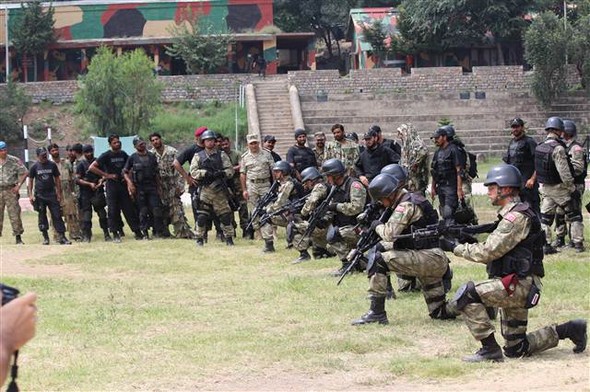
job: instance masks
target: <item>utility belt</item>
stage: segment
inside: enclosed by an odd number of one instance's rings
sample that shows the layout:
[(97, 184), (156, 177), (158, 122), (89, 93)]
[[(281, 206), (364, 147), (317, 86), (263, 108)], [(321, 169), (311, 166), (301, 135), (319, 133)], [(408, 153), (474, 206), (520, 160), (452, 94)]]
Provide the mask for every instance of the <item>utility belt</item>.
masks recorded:
[(270, 179), (268, 178), (264, 179), (249, 179), (248, 181), (255, 184), (259, 184), (270, 183)]

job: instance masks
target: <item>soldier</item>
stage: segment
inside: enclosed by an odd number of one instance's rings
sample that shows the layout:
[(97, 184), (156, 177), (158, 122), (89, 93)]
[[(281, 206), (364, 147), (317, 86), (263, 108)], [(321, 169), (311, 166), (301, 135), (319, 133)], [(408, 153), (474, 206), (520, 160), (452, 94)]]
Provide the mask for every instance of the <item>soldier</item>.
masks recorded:
[(157, 159), (153, 153), (147, 151), (146, 142), (140, 137), (133, 138), (133, 144), (136, 150), (128, 159), (123, 169), (123, 174), (127, 184), (127, 188), (131, 199), (135, 201), (136, 207), (139, 213), (139, 223), (143, 240), (149, 240), (149, 227), (153, 224), (153, 236), (156, 238), (164, 237), (164, 220), (161, 197), (160, 199), (161, 187)]
[(451, 143), (448, 138), (447, 131), (443, 126), (436, 130), (431, 139), (433, 139), (438, 148), (434, 154), (431, 166), (432, 179), (431, 188), (431, 196), (433, 200), (438, 194), (440, 215), (448, 223), (454, 223), (454, 216), (457, 209), (459, 200), (464, 197), (462, 185), (462, 172), (464, 168), (460, 153), (455, 145)]
[[(269, 190), (272, 180), (272, 168), (274, 165), (274, 161), (270, 153), (266, 150), (260, 148), (258, 135), (250, 134), (246, 137), (248, 145), (248, 150), (241, 157), (240, 166), (241, 170), (240, 177), (241, 187), (243, 198), (247, 201), (250, 211), (253, 211), (259, 199), (265, 195)], [(260, 227), (262, 237), (265, 242), (264, 252), (274, 252), (273, 233), (272, 226), (268, 223)], [(252, 240), (254, 237), (254, 232), (246, 233)]]
[(486, 264), (489, 279), (479, 283), (469, 282), (457, 290), (453, 303), (461, 314), (474, 338), (482, 343), (482, 348), (474, 354), (463, 358), (467, 362), (495, 361), (500, 362), (504, 361), (503, 353), (494, 336), (495, 329), (486, 311), (485, 306), (500, 307), (502, 334), (505, 340), (504, 353), (508, 358), (519, 358), (557, 346), (559, 340), (569, 338), (575, 343), (574, 353), (580, 353), (586, 349), (586, 320), (575, 320), (559, 325), (554, 324), (527, 334), (528, 309), (538, 304), (541, 287), (541, 279), (544, 275), (542, 245), (544, 241), (541, 224), (537, 215), (528, 204), (521, 201), (518, 195), (523, 182), (522, 176), (516, 167), (509, 165), (503, 165), (492, 168), (488, 173), (484, 185), (488, 187), (488, 195), (492, 204), (499, 207), (499, 224), (483, 243), (467, 244), (459, 244), (452, 240), (441, 238), (441, 246), (458, 256), (474, 262)]
[(48, 160), (48, 152), (45, 147), (41, 147), (36, 150), (38, 161), (33, 164), (29, 172), (28, 192), (29, 200), (38, 213), (38, 226), (43, 236), (43, 245), (49, 245), (49, 238), (48, 234), (49, 224), (47, 217), (47, 209), (49, 209), (53, 224), (58, 234), (58, 243), (68, 245), (72, 243), (65, 237), (65, 225), (62, 219), (60, 206), (61, 202), (62, 194), (60, 174), (56, 164)]
[[(564, 125), (563, 140), (566, 146), (566, 150), (570, 159), (571, 165), (573, 172), (574, 184), (576, 188), (576, 210), (579, 210), (580, 217), (582, 205), (581, 198), (585, 190), (585, 180), (587, 173), (588, 158), (583, 146), (576, 141), (577, 131), (575, 123), (570, 120), (564, 120)], [(555, 219), (556, 225), (556, 239), (552, 246), (556, 248), (565, 246), (565, 235), (567, 231), (566, 218), (564, 210), (559, 206), (556, 210), (556, 215)], [(584, 229), (583, 220), (577, 222), (573, 222), (570, 226), (570, 246), (574, 248), (576, 252), (580, 253), (584, 251), (583, 238)]]
[(197, 181), (199, 197), (198, 202), (198, 208), (196, 238), (196, 242), (198, 246), (203, 246), (207, 228), (207, 222), (213, 213), (218, 214), (225, 239), (226, 245), (233, 246), (233, 229), (231, 219), (232, 211), (229, 204), (228, 198), (230, 197), (229, 190), (225, 181), (233, 176), (234, 171), (230, 160), (226, 153), (215, 148), (216, 136), (213, 131), (207, 130), (201, 136), (201, 140), (204, 146), (204, 149), (196, 153), (191, 161), (190, 172), (191, 176)]
[(315, 145), (313, 149), (312, 149), (315, 155), (318, 168), (319, 166), (320, 168), (325, 158), (325, 147), (326, 137), (324, 133), (322, 132), (316, 132), (314, 135), (314, 139)]
[(162, 199), (164, 226), (163, 231), (164, 236), (169, 236), (168, 225), (171, 224), (174, 230), (174, 236), (177, 238), (193, 239), (194, 236), (187, 221), (181, 199), (181, 196), (184, 191), (184, 182), (182, 177), (179, 172), (175, 170), (174, 162), (179, 152), (173, 147), (162, 143), (162, 139), (159, 133), (155, 132), (149, 135), (149, 139), (153, 148), (150, 150), (155, 156), (157, 160), (161, 187), (162, 189)]
[(277, 162), (283, 159), (280, 156), (280, 155), (273, 151), (275, 147), (276, 143), (276, 139), (274, 136), (270, 135), (265, 135), (263, 141), (263, 145), (264, 149), (270, 153), (272, 157), (274, 162)]
[[(79, 221), (77, 201), (77, 193), (75, 187), (75, 182), (74, 167), (69, 157), (70, 154), (68, 150), (68, 158), (60, 158), (59, 147), (56, 143), (49, 145), (49, 153), (53, 161), (57, 165), (60, 176), (62, 193), (61, 198), (61, 209), (64, 220), (71, 239), (78, 240), (82, 239)], [(58, 240), (59, 235), (54, 226), (54, 240)]]
[(540, 215), (540, 207), (539, 186), (536, 180), (535, 165), (535, 152), (537, 145), (534, 139), (525, 133), (525, 123), (521, 118), (517, 117), (510, 121), (511, 132), (513, 137), (509, 144), (507, 152), (502, 159), (505, 163), (513, 165), (520, 171), (524, 181), (523, 187), (520, 193), (521, 200), (528, 203), (535, 212)]
[(307, 140), (307, 136), (304, 129), (299, 128), (294, 131), (296, 144), (288, 149), (286, 160), (294, 170), (294, 176), (299, 180), (301, 180), (301, 172), (308, 167), (317, 167), (317, 162), (315, 154), (313, 150), (306, 146)]
[(28, 171), (20, 159), (14, 156), (8, 154), (6, 142), (0, 140), (0, 235), (1, 237), (3, 224), (5, 206), (7, 211), (14, 235), (16, 239), (16, 244), (24, 244), (21, 237), (24, 231), (21, 216), (21, 210), (19, 202), (20, 195), (19, 190), (28, 175)]
[(332, 214), (328, 214), (319, 221), (318, 224), (309, 237), (302, 238), (308, 228), (309, 224), (305, 219), (310, 216), (316, 207), (325, 199), (329, 192), (329, 189), (318, 169), (314, 167), (308, 167), (301, 172), (302, 180), (305, 190), (310, 192), (301, 210), (299, 215), (294, 221), (289, 223), (287, 233), (292, 233), (292, 242), (296, 248), (300, 253), (299, 257), (292, 262), (295, 264), (312, 259), (307, 249), (313, 245), (313, 255), (315, 259), (326, 257), (331, 257), (327, 250), (327, 243), (326, 238), (327, 230)]
[[(564, 130), (564, 123), (560, 117), (550, 117), (547, 121), (545, 127), (547, 134), (546, 140), (538, 145), (535, 152), (535, 167), (537, 179), (541, 186), (540, 191), (543, 197), (541, 204), (541, 223), (546, 236), (547, 243), (544, 247), (545, 254), (550, 254), (558, 252), (551, 244), (551, 226), (555, 218), (556, 209), (560, 206), (564, 210), (567, 218), (572, 224), (572, 237), (577, 238), (583, 238), (581, 209), (577, 208), (577, 201), (582, 196), (577, 194), (565, 145), (559, 138)], [(579, 246), (583, 246), (580, 241)]]
[(340, 160), (332, 158), (325, 161), (322, 167), (322, 171), (326, 177), (329, 185), (337, 187), (334, 196), (330, 202), (328, 210), (334, 212), (334, 218), (331, 226), (328, 231), (327, 238), (329, 245), (329, 250), (333, 250), (342, 262), (342, 266), (338, 271), (334, 272), (334, 276), (340, 276), (349, 265), (347, 256), (351, 249), (355, 247), (358, 239), (358, 234), (354, 231), (354, 227), (357, 223), (357, 215), (363, 211), (366, 203), (366, 190), (359, 180), (346, 174), (347, 170), (344, 164)]
[(121, 144), (119, 136), (115, 134), (110, 134), (107, 140), (111, 149), (100, 155), (96, 160), (92, 162), (88, 170), (100, 176), (106, 180), (106, 195), (108, 210), (108, 221), (109, 227), (113, 235), (113, 240), (116, 244), (121, 242), (121, 211), (122, 211), (128, 224), (135, 235), (135, 240), (142, 240), (143, 236), (140, 230), (138, 214), (133, 202), (130, 197), (125, 181), (123, 173), (123, 169), (129, 157), (127, 153), (121, 149)]
[(79, 210), (79, 214), (81, 218), (81, 226), (83, 241), (87, 242), (91, 242), (92, 234), (92, 209), (96, 212), (99, 218), (99, 224), (104, 234), (105, 243), (113, 240), (109, 234), (107, 213), (105, 209), (106, 205), (106, 199), (104, 191), (103, 180), (96, 174), (88, 170), (90, 166), (95, 159), (93, 145), (85, 145), (83, 148), (84, 159), (81, 159), (76, 168), (76, 182), (80, 189), (78, 201)]
[(388, 174), (380, 174), (372, 180), (369, 186), (369, 193), (373, 201), (380, 201), (384, 207), (394, 209), (392, 216), (385, 224), (378, 220), (372, 222), (371, 227), (382, 239), (375, 249), (374, 261), (369, 263), (367, 270), (370, 281), (368, 292), (371, 300), (370, 310), (360, 318), (352, 322), (353, 325), (362, 325), (372, 323), (388, 324), (387, 314), (384, 307), (387, 293), (387, 278), (390, 272), (416, 277), (420, 281), (430, 317), (434, 319), (455, 319), (454, 311), (447, 309), (443, 279), (449, 268), (449, 261), (443, 250), (439, 248), (438, 239), (397, 239), (396, 236), (405, 234), (438, 222), (438, 215), (426, 198), (416, 193), (412, 194), (401, 188), (398, 179)]
[(392, 150), (399, 156), (401, 156), (402, 152), (402, 148), (400, 144), (396, 141), (392, 139), (386, 139), (383, 137), (382, 130), (379, 125), (372, 125), (368, 130), (376, 132), (378, 140), (377, 139), (378, 144), (382, 145)]
[[(230, 187), (234, 198), (238, 204), (238, 214), (240, 227), (242, 230), (242, 237), (245, 238), (248, 236), (245, 230), (247, 226), (249, 218), (247, 204), (243, 197), (241, 190), (240, 173), (240, 163), (241, 155), (238, 151), (231, 149), (230, 139), (224, 136), (221, 145), (222, 149), (229, 157), (234, 169), (234, 175), (231, 181), (231, 185)], [(235, 217), (232, 214), (232, 224), (235, 229), (236, 226)]]
[(399, 162), (400, 156), (394, 151), (382, 144), (378, 143), (379, 136), (375, 130), (371, 129), (364, 135), (366, 149), (360, 154), (359, 158), (355, 164), (355, 171), (363, 185), (368, 186), (370, 181), (377, 175), (378, 175), (383, 167), (390, 164), (395, 164)]
[[(291, 177), (291, 173), (292, 169), (290, 164), (285, 161), (279, 161), (274, 163), (272, 170), (274, 179), (279, 185), (277, 192), (277, 199), (266, 207), (266, 212), (270, 214), (277, 211), (287, 203), (303, 196), (303, 187), (297, 180)], [(273, 224), (277, 226), (286, 227), (289, 222), (286, 216), (276, 215), (271, 220)], [(287, 249), (292, 245), (287, 239)]]
[(412, 192), (419, 192), (425, 196), (429, 180), (428, 169), (428, 159), (429, 155), (428, 148), (412, 124), (402, 124), (397, 130), (398, 136), (402, 143), (402, 154), (400, 160), (400, 164), (408, 169), (408, 177), (406, 189)]
[(340, 124), (334, 124), (331, 129), (332, 133), (334, 137), (334, 141), (328, 142), (325, 148), (325, 160), (332, 159), (338, 159), (344, 164), (348, 175), (354, 175), (354, 166), (360, 155), (360, 152), (358, 144), (350, 140), (345, 138), (344, 126)]

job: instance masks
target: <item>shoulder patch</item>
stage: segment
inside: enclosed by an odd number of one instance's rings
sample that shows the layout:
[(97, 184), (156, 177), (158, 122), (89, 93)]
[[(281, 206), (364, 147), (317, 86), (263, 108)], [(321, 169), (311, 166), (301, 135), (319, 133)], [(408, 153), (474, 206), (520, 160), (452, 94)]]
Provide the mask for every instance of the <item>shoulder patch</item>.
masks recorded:
[(361, 183), (355, 181), (354, 183), (353, 181), (352, 187), (358, 190), (362, 189), (362, 187), (363, 187)]
[(577, 152), (583, 151), (583, 148), (580, 146), (576, 144), (575, 143), (572, 147), (572, 151)]
[(398, 205), (395, 209), (394, 211), (396, 212), (400, 212), (401, 213), (405, 212), (405, 210), (404, 206), (400, 205)]
[(504, 220), (505, 219), (512, 223), (516, 220), (516, 215), (511, 212), (510, 212), (504, 216)]

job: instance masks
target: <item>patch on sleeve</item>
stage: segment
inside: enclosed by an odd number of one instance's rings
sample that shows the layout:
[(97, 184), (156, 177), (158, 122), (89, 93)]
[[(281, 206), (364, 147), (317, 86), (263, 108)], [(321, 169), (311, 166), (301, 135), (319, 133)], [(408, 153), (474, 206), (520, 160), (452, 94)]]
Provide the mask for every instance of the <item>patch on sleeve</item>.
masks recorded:
[(510, 212), (504, 216), (504, 220), (505, 219), (512, 223), (516, 220), (516, 216), (511, 212)]
[(362, 189), (362, 187), (363, 187), (361, 183), (357, 182), (353, 182), (352, 187), (358, 190)]
[(583, 151), (583, 148), (580, 146), (576, 144), (575, 143), (572, 147), (572, 151), (575, 152), (579, 152)]
[(401, 205), (398, 205), (395, 209), (394, 211), (400, 213), (401, 213), (405, 212), (405, 208)]

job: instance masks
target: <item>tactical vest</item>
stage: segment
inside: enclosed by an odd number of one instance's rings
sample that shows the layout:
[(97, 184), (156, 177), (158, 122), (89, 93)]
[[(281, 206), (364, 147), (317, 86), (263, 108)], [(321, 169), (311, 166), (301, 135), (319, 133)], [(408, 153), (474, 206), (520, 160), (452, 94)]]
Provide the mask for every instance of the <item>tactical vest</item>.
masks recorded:
[(153, 160), (149, 152), (145, 155), (141, 157), (138, 153), (134, 156), (133, 171), (133, 181), (135, 184), (140, 186), (145, 185), (151, 185), (155, 179), (156, 174), (157, 162), (155, 165), (155, 156)]
[(543, 247), (545, 243), (545, 233), (541, 228), (541, 223), (535, 211), (530, 207), (528, 203), (517, 203), (511, 211), (516, 211), (523, 214), (530, 219), (531, 225), (528, 236), (515, 247), (500, 258), (491, 262), (487, 266), (487, 271), (490, 278), (503, 277), (515, 273), (521, 278), (532, 275), (536, 275), (540, 277), (544, 277), (543, 256), (544, 258)]
[[(334, 194), (332, 201), (336, 203), (347, 203), (351, 201), (350, 194), (353, 181), (358, 181), (358, 180), (349, 176), (341, 186), (337, 188)], [(333, 222), (334, 226), (340, 227), (352, 225), (356, 225), (357, 221), (356, 219), (356, 215), (350, 216), (344, 214), (340, 212), (336, 212), (334, 218)]]
[(453, 183), (456, 179), (456, 169), (453, 160), (453, 156), (450, 149), (454, 148), (450, 144), (449, 147), (445, 149), (440, 149), (436, 152), (431, 166), (432, 170), (432, 174), (437, 182), (441, 181)]
[[(411, 234), (413, 230), (425, 228), (426, 226), (436, 224), (438, 221), (438, 214), (429, 201), (425, 197), (418, 193), (407, 193), (401, 198), (400, 203), (405, 202), (409, 202), (417, 206), (422, 210), (423, 214), (421, 218), (418, 221), (414, 222), (403, 231), (400, 235)], [(430, 249), (439, 247), (438, 238), (424, 239), (417, 239), (408, 238), (404, 239), (395, 240), (394, 249), (407, 250), (411, 250)]]
[(571, 167), (572, 173), (573, 178), (574, 176), (574, 184), (584, 184), (586, 176), (587, 176), (588, 158), (586, 151), (582, 145), (576, 141), (573, 141), (567, 149), (568, 156), (570, 151), (574, 145), (580, 146), (583, 149), (584, 153), (584, 166), (583, 172), (579, 175), (576, 176), (573, 170), (573, 167)]
[(528, 146), (527, 138), (526, 136), (518, 140), (512, 140), (509, 145), (507, 154), (508, 158), (508, 163), (518, 168), (523, 176), (528, 180), (535, 170), (535, 157), (530, 150)]
[[(199, 157), (199, 169), (205, 169), (212, 172), (224, 170), (221, 155), (218, 151), (208, 156), (205, 148), (197, 153)], [(212, 184), (216, 179), (212, 177), (208, 177), (200, 180), (199, 181), (201, 184), (206, 186)]]
[(554, 149), (562, 143), (554, 139), (552, 139), (538, 145), (535, 152), (535, 168), (537, 176), (537, 181), (542, 184), (550, 184), (552, 185), (562, 183), (562, 181), (552, 156)]

